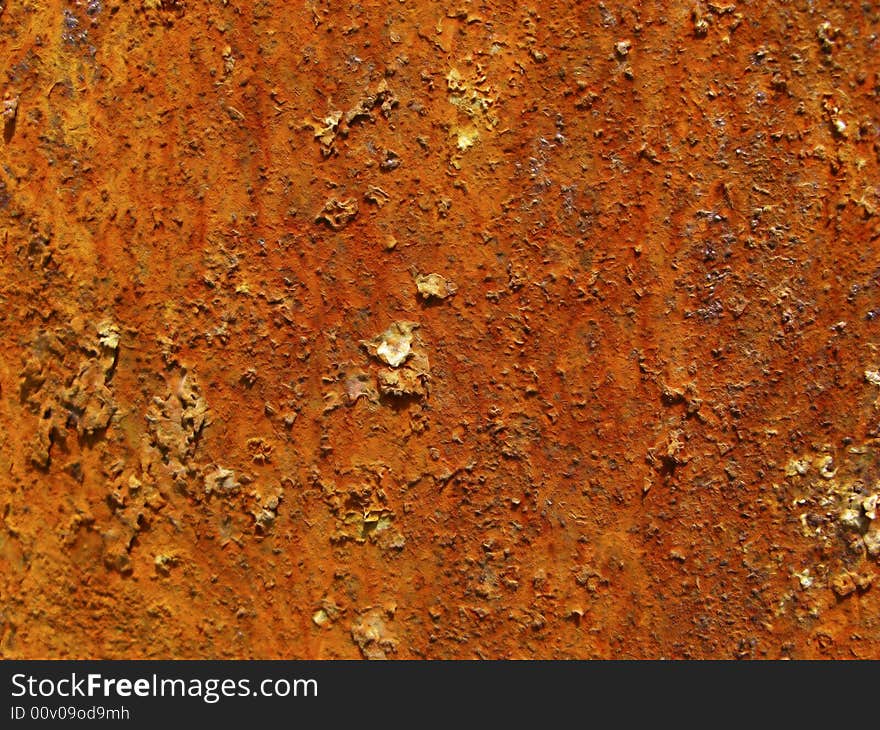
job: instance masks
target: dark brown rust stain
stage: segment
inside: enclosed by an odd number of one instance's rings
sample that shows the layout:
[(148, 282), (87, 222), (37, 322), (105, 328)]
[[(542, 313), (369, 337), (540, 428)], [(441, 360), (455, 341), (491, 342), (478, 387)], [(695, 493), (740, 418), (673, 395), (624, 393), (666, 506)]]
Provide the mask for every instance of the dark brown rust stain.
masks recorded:
[(5, 657), (723, 657), (880, 657), (877, 591), (880, 394), (878, 35), (877, 3), (384, 3), (66, 2), (7, 6), (1, 17), (4, 139), (0, 169), (2, 380), (0, 454), (0, 654)]

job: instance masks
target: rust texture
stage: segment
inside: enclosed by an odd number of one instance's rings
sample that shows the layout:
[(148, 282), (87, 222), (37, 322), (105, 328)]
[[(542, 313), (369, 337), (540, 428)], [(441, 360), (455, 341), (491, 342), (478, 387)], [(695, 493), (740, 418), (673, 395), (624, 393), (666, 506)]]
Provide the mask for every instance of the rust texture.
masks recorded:
[(878, 587), (880, 463), (880, 125), (878, 118), (880, 6), (874, 2), (373, 2), (190, 0), (7, 1), (0, 15), (4, 141), (0, 169), (0, 325), (0, 655), (9, 658), (608, 658), (880, 658)]

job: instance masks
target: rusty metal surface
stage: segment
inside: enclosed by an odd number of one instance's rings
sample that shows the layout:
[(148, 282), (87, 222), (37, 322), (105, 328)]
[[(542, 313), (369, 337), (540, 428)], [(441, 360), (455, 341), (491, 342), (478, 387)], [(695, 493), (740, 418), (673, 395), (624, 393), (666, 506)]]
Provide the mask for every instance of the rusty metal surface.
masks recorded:
[(0, 178), (2, 369), (0, 373), (0, 656), (12, 658), (72, 657), (307, 658), (880, 657), (878, 591), (880, 456), (878, 6), (875, 2), (361, 2), (115, 1), (9, 2), (0, 12), (4, 137)]

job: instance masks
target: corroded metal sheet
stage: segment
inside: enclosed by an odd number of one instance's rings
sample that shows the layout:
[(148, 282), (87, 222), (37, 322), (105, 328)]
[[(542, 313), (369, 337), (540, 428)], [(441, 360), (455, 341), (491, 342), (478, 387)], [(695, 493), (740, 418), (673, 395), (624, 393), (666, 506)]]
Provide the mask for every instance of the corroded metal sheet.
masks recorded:
[(880, 438), (880, 143), (877, 3), (810, 2), (315, 2), (170, 0), (10, 2), (0, 12), (4, 141), (0, 169), (0, 293), (4, 356), (0, 361), (0, 654), (5, 657), (357, 658), (880, 657), (878, 593)]

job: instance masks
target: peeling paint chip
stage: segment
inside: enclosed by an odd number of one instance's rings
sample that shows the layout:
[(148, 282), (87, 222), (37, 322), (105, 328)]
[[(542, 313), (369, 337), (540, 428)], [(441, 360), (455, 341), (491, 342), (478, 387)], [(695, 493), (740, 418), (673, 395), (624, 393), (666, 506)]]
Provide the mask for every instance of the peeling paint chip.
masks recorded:
[(875, 493), (867, 497), (862, 500), (862, 507), (865, 513), (865, 515), (870, 521), (876, 519), (876, 513), (879, 495)]
[(864, 373), (866, 381), (875, 386), (880, 386), (880, 371), (866, 370)]
[(793, 459), (785, 466), (785, 475), (790, 477), (796, 475), (803, 476), (810, 470), (810, 462), (805, 458), (801, 458), (799, 459)]
[(351, 625), (351, 635), (354, 642), (360, 649), (365, 659), (372, 660), (386, 660), (389, 653), (396, 653), (398, 644), (396, 637), (390, 631), (384, 619), (382, 610), (376, 608), (372, 608), (355, 619)]
[(386, 394), (399, 397), (424, 395), (426, 391), (423, 380), (424, 374), (408, 367), (397, 371), (391, 370), (383, 371), (378, 374), (379, 391)]
[(796, 577), (799, 581), (801, 588), (805, 590), (813, 586), (814, 580), (809, 574), (809, 568), (805, 568), (802, 572), (798, 573), (794, 573), (794, 577)]
[(232, 493), (240, 489), (240, 485), (235, 479), (234, 471), (220, 467), (216, 467), (218, 468), (205, 476), (205, 494), (209, 495), (213, 493), (217, 493), (222, 495)]
[(455, 294), (457, 290), (456, 285), (442, 276), (436, 273), (431, 273), (426, 275), (418, 274), (414, 277), (417, 288), (419, 294), (426, 300), (433, 298), (444, 299)]
[(397, 340), (393, 342), (384, 341), (377, 347), (377, 355), (387, 363), (393, 367), (397, 367), (404, 361), (411, 351), (410, 342), (407, 340)]
[(103, 322), (98, 325), (97, 329), (100, 345), (111, 350), (117, 350), (120, 339), (119, 330), (117, 326), (110, 322)]
[(351, 374), (346, 378), (345, 384), (345, 388), (349, 403), (355, 403), (359, 398), (364, 397), (368, 400), (374, 402), (378, 400), (378, 395), (376, 391), (373, 379), (368, 373), (358, 371)]
[(818, 469), (820, 475), (826, 479), (832, 479), (835, 475), (837, 471), (835, 467), (833, 457), (829, 456), (821, 457), (813, 463)]
[(341, 201), (335, 198), (332, 198), (325, 203), (323, 208), (318, 214), (315, 219), (315, 223), (324, 222), (333, 230), (339, 230), (343, 228), (353, 219), (358, 215), (358, 202), (354, 199), (349, 199)]
[(361, 342), (368, 352), (392, 367), (398, 367), (410, 356), (413, 336), (413, 330), (419, 326), (417, 323), (402, 321), (398, 321), (391, 324), (386, 331), (370, 340), (365, 340)]
[(876, 528), (872, 528), (867, 531), (863, 537), (864, 544), (869, 555), (873, 557), (880, 555), (880, 529)]
[(456, 138), (457, 146), (460, 151), (464, 151), (472, 147), (479, 139), (479, 131), (472, 127), (466, 128), (459, 128), (456, 133)]

